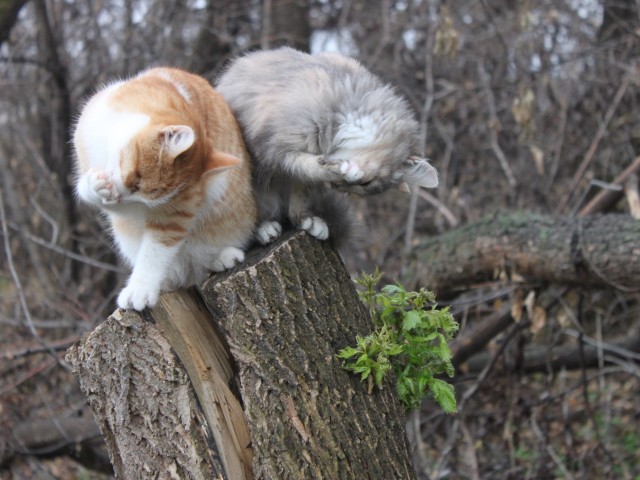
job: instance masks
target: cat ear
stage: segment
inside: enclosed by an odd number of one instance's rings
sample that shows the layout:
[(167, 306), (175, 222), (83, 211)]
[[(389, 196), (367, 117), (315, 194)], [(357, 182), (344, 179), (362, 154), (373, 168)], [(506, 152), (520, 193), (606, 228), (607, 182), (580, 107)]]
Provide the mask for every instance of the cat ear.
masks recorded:
[(400, 170), (402, 174), (402, 183), (406, 183), (427, 188), (434, 188), (438, 186), (438, 174), (436, 169), (423, 157), (411, 156), (402, 163)]
[(171, 125), (162, 128), (159, 133), (159, 138), (162, 143), (163, 151), (170, 156), (171, 159), (175, 159), (179, 155), (191, 147), (195, 141), (195, 133), (189, 126), (183, 125)]
[(215, 149), (208, 162), (206, 170), (220, 172), (221, 170), (229, 168), (241, 164), (242, 160), (236, 156), (223, 152), (216, 150)]

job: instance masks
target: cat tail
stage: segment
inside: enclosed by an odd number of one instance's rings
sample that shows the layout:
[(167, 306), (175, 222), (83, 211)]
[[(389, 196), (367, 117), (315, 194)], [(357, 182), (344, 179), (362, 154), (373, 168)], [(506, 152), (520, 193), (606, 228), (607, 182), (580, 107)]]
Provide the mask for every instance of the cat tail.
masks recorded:
[(357, 219), (356, 214), (347, 197), (344, 193), (329, 189), (324, 189), (312, 193), (310, 197), (313, 213), (325, 221), (329, 229), (329, 243), (341, 253), (345, 252), (347, 248), (352, 248), (360, 246), (364, 244), (364, 225)]

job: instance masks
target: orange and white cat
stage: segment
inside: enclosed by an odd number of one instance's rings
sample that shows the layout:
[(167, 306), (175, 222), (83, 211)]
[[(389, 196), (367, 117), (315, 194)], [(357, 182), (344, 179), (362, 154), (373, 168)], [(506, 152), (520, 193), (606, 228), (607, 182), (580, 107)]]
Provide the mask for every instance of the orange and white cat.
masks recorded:
[(138, 310), (155, 305), (161, 292), (201, 282), (210, 271), (223, 271), (244, 260), (244, 252), (252, 238), (256, 221), (256, 207), (251, 184), (251, 165), (237, 122), (224, 100), (204, 78), (173, 68), (152, 68), (129, 80), (112, 83), (101, 90), (87, 102), (76, 125), (74, 139), (77, 181), (76, 192), (80, 199), (101, 209), (107, 215), (115, 242), (121, 254), (133, 270), (126, 286), (118, 296), (118, 306)]

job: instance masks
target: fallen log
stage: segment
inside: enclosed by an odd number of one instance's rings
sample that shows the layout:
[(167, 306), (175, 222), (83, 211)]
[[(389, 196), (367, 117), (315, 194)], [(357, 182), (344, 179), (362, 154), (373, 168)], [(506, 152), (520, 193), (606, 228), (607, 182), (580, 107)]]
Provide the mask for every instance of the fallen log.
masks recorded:
[(510, 213), (493, 215), (423, 242), (413, 252), (413, 276), (418, 284), (436, 292), (441, 300), (455, 291), (467, 288), (475, 283), (495, 280), (498, 276), (523, 279), (530, 282), (617, 288), (628, 292), (640, 288), (640, 222), (627, 215), (598, 215), (581, 218), (569, 217), (553, 217), (527, 213)]
[[(579, 335), (575, 335), (575, 341), (573, 345), (552, 346), (528, 346), (524, 350), (520, 368), (523, 373), (558, 371), (562, 369), (572, 370), (585, 368), (597, 368), (602, 360), (604, 364), (612, 364), (616, 360), (637, 362), (640, 357), (640, 330), (637, 326), (630, 331), (628, 335), (605, 342), (597, 342), (587, 338), (583, 339)], [(492, 359), (493, 352), (483, 352), (469, 357), (464, 367), (465, 373), (474, 374), (480, 373)], [(504, 365), (508, 369), (515, 369), (515, 365)], [(582, 340), (582, 349), (578, 343)]]
[(80, 416), (75, 410), (56, 417), (24, 420), (11, 428), (3, 440), (7, 442), (6, 448), (0, 451), (0, 468), (16, 456), (47, 456), (65, 454), (70, 454), (84, 465), (107, 473), (111, 472), (111, 467), (106, 449), (100, 436), (100, 432), (88, 409)]

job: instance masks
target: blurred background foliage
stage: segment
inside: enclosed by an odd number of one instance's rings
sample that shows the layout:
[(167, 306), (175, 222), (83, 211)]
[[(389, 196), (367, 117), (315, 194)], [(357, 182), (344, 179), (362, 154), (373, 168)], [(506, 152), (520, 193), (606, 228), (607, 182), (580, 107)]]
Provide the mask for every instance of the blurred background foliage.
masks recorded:
[[(0, 0), (0, 145), (2, 245), (0, 263), (0, 478), (98, 478), (95, 469), (106, 469), (98, 441), (92, 446), (68, 438), (35, 447), (16, 435), (37, 421), (70, 422), (87, 416), (80, 393), (62, 358), (65, 348), (111, 313), (124, 274), (96, 213), (76, 204), (71, 191), (70, 131), (83, 101), (100, 86), (154, 65), (175, 65), (214, 79), (229, 59), (248, 50), (288, 44), (307, 51), (335, 50), (354, 56), (407, 97), (420, 120), (424, 151), (441, 173), (440, 188), (407, 196), (397, 191), (355, 201), (357, 213), (369, 230), (365, 244), (343, 256), (351, 273), (379, 265), (390, 279), (411, 276), (406, 264), (422, 239), (434, 236), (498, 210), (522, 210), (553, 215), (572, 215), (640, 154), (638, 63), (640, 56), (640, 11), (635, 0), (457, 0), (340, 0), (180, 0)], [(408, 430), (420, 478), (640, 478), (640, 436), (636, 427), (640, 413), (638, 355), (627, 356), (619, 366), (600, 359), (597, 368), (546, 370), (524, 375), (507, 351), (539, 340), (539, 334), (515, 323), (494, 337), (487, 348), (504, 349), (501, 360), (479, 374), (461, 367), (457, 389), (465, 399), (458, 417), (445, 417), (428, 403), (409, 417)], [(638, 294), (614, 289), (584, 290), (573, 288), (556, 294), (556, 308), (546, 310), (544, 329), (556, 340), (566, 328), (623, 335), (638, 328)], [(450, 299), (463, 329), (523, 300), (513, 290), (500, 294), (495, 287), (473, 290), (473, 299)], [(97, 434), (87, 427), (83, 440)], [(586, 323), (574, 323), (585, 312)]]

